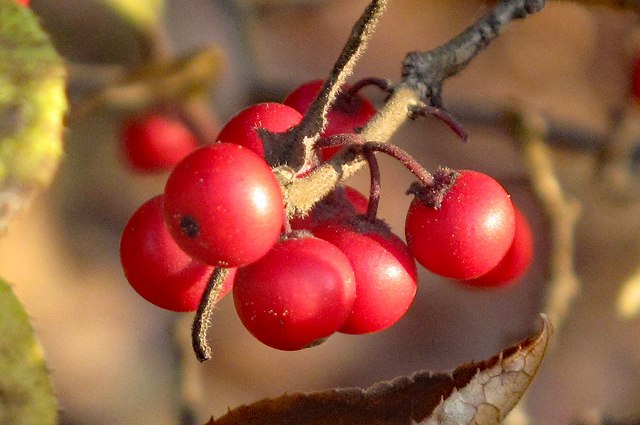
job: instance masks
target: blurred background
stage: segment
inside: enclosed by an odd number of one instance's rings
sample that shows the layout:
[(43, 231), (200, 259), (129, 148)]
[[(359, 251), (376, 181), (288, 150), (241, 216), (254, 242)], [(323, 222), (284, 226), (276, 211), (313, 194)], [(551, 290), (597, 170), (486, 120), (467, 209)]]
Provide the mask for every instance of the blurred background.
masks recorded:
[[(508, 190), (535, 230), (536, 254), (532, 268), (517, 284), (497, 290), (473, 291), (420, 269), (419, 294), (405, 318), (385, 332), (364, 336), (335, 335), (318, 347), (298, 352), (280, 352), (262, 345), (243, 329), (229, 296), (219, 303), (209, 336), (214, 359), (200, 366), (190, 352), (189, 327), (193, 315), (164, 312), (141, 299), (128, 285), (120, 267), (118, 248), (120, 233), (131, 214), (146, 200), (162, 191), (167, 174), (147, 176), (131, 173), (122, 162), (118, 149), (121, 122), (142, 106), (104, 102), (68, 122), (65, 159), (54, 183), (14, 222), (0, 242), (0, 274), (13, 284), (43, 342), (62, 411), (62, 425), (176, 424), (180, 385), (176, 378), (179, 356), (186, 355), (188, 395), (196, 402), (199, 424), (225, 413), (228, 408), (285, 392), (307, 391), (338, 386), (366, 386), (420, 369), (448, 370), (464, 362), (486, 358), (537, 329), (548, 280), (549, 223), (528, 181), (520, 153), (500, 115), (512, 101), (522, 102), (550, 118), (554, 132), (552, 161), (568, 194), (582, 201), (582, 216), (577, 228), (575, 266), (583, 285), (529, 392), (526, 409), (534, 424), (569, 424), (597, 414), (619, 418), (640, 418), (640, 319), (623, 319), (616, 309), (621, 286), (640, 266), (640, 205), (637, 152), (617, 158), (623, 178), (607, 178), (607, 146), (623, 121), (637, 119), (636, 101), (630, 97), (631, 66), (639, 51), (636, 44), (637, 15), (555, 1), (541, 13), (514, 25), (459, 75), (445, 84), (444, 103), (470, 133), (469, 143), (463, 145), (443, 123), (427, 118), (406, 124), (392, 141), (411, 152), (428, 170), (443, 165), (461, 169), (472, 168), (495, 176)], [(259, 101), (279, 101), (300, 83), (326, 76), (367, 0), (167, 0), (155, 38), (160, 45), (150, 45), (146, 34), (104, 0), (32, 0), (31, 6), (70, 65), (69, 94), (73, 109), (155, 55), (173, 58), (213, 43), (222, 51), (222, 67), (206, 100), (214, 123), (222, 124), (242, 108)], [(401, 63), (407, 51), (431, 49), (450, 39), (485, 14), (492, 1), (393, 0), (350, 82), (369, 75), (399, 81)], [(413, 179), (402, 166), (383, 157), (381, 215), (401, 236), (409, 196), (402, 195)], [(347, 183), (367, 192), (368, 175), (365, 169)], [(370, 98), (381, 105), (384, 95), (367, 88)]]

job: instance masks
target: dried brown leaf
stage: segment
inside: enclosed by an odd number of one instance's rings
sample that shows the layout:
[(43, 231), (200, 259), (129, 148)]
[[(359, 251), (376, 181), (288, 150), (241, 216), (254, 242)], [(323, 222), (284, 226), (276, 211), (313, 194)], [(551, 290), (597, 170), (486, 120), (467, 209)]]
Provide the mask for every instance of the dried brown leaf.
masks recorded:
[(366, 389), (353, 388), (337, 389), (308, 393), (286, 394), (274, 399), (264, 399), (252, 404), (235, 408), (217, 420), (212, 419), (205, 425), (406, 425), (413, 424), (436, 425), (461, 425), (466, 424), (483, 425), (498, 424), (517, 403), (532, 380), (544, 356), (551, 332), (551, 325), (543, 315), (543, 329), (538, 335), (524, 340), (487, 360), (462, 365), (452, 372), (439, 372), (419, 371), (410, 376), (400, 377), (388, 382), (378, 383)]

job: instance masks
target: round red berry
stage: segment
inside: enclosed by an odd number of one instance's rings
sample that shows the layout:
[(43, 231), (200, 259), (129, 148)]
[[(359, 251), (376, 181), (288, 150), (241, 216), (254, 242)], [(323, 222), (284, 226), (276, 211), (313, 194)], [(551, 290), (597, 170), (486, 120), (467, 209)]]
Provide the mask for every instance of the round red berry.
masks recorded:
[(531, 228), (525, 216), (519, 209), (515, 208), (515, 234), (511, 246), (501, 261), (492, 269), (487, 273), (477, 278), (469, 280), (461, 281), (463, 284), (478, 287), (492, 287), (503, 286), (511, 282), (514, 282), (525, 273), (532, 261), (533, 257), (533, 237)]
[(361, 334), (375, 332), (389, 327), (402, 318), (412, 303), (417, 289), (417, 274), (415, 262), (406, 245), (399, 237), (391, 232), (386, 224), (380, 220), (370, 222), (363, 216), (357, 216), (347, 220), (335, 220), (321, 223), (313, 229), (314, 235), (329, 242), (339, 248), (348, 258), (354, 270), (356, 286), (356, 298), (351, 312), (344, 325), (340, 328), (340, 332), (352, 334)]
[(251, 150), (260, 156), (264, 158), (264, 149), (263, 142), (256, 130), (262, 128), (272, 132), (283, 132), (300, 123), (302, 116), (300, 113), (291, 107), (283, 104), (270, 102), (253, 105), (243, 110), (236, 115), (223, 127), (218, 136), (218, 141), (224, 143), (231, 143), (241, 145)]
[(405, 226), (407, 244), (418, 262), (432, 272), (455, 279), (470, 279), (483, 275), (496, 266), (506, 253), (513, 240), (515, 229), (515, 213), (510, 197), (501, 185), (491, 177), (475, 171), (464, 170), (459, 172), (453, 184), (446, 193), (439, 208), (430, 207), (418, 196), (412, 201), (407, 216)]
[[(327, 126), (323, 134), (325, 136), (347, 133), (352, 133), (365, 126), (372, 117), (376, 114), (376, 110), (373, 104), (366, 98), (358, 94), (351, 96), (345, 96), (344, 92), (350, 89), (350, 85), (344, 85), (342, 94), (338, 96), (334, 104), (328, 113), (327, 118)], [(317, 96), (324, 82), (323, 80), (313, 80), (302, 85), (297, 88), (286, 97), (283, 103), (292, 107), (301, 113), (306, 113)], [(323, 148), (321, 152), (322, 159), (326, 161), (332, 157), (341, 147), (337, 146), (333, 147)]]
[(171, 169), (182, 159), (198, 147), (198, 140), (181, 121), (169, 116), (155, 113), (135, 117), (126, 121), (122, 129), (121, 143), (125, 160), (132, 169), (144, 172), (153, 172)]
[(170, 231), (178, 244), (184, 251), (203, 262), (214, 266), (231, 267), (243, 266), (257, 260), (269, 251), (278, 238), (283, 224), (284, 208), (281, 189), (271, 169), (264, 160), (250, 150), (239, 145), (224, 143), (216, 143), (201, 147), (178, 164), (169, 176), (165, 188), (165, 217)]
[[(133, 215), (128, 222), (122, 234), (120, 245), (120, 257), (125, 276), (135, 291), (145, 299), (159, 307), (175, 311), (195, 311), (199, 303), (213, 269), (212, 267), (193, 259), (181, 250), (170, 235), (164, 223), (163, 206), (163, 196), (159, 195), (144, 203)], [(230, 275), (225, 281), (219, 297), (221, 298), (231, 289), (236, 269), (232, 269)]]
[(337, 331), (344, 323), (352, 308), (355, 296), (354, 274), (348, 259), (339, 249), (328, 242), (312, 237), (301, 237), (283, 240), (277, 243), (269, 253), (256, 262), (240, 269), (237, 274), (233, 293), (236, 310), (244, 326), (261, 342), (271, 347), (282, 350), (297, 350), (316, 344)]

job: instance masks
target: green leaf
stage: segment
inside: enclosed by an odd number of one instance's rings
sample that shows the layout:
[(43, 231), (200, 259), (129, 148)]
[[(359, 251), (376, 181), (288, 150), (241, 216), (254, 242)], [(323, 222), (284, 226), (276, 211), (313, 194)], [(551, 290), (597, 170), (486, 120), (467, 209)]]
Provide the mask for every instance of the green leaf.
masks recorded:
[(0, 279), (0, 423), (16, 425), (53, 425), (57, 423), (57, 403), (54, 397), (49, 375), (44, 362), (43, 352), (31, 326), (27, 314), (7, 283)]
[(30, 9), (19, 5), (13, 1), (1, 1), (0, 6), (0, 231), (4, 230), (11, 215), (22, 207), (37, 189), (49, 183), (56, 171), (63, 152), (62, 142), (63, 118), (67, 105), (65, 93), (66, 67)]

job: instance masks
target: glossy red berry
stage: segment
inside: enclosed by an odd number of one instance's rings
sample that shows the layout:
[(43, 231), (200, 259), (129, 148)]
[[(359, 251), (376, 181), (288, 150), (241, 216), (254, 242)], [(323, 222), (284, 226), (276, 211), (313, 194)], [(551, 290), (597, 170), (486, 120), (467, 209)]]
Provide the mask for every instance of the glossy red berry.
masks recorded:
[(270, 102), (253, 105), (243, 110), (236, 115), (223, 127), (218, 136), (217, 141), (224, 143), (232, 143), (241, 145), (251, 150), (263, 158), (264, 154), (264, 148), (262, 140), (258, 134), (257, 130), (263, 128), (272, 132), (283, 132), (300, 123), (302, 116), (300, 113), (291, 107), (283, 104)]
[(405, 229), (407, 243), (416, 260), (429, 270), (440, 275), (456, 279), (471, 279), (483, 275), (496, 266), (506, 253), (513, 240), (515, 229), (515, 213), (510, 197), (501, 185), (491, 177), (475, 171), (463, 170), (458, 175), (453, 185), (445, 195), (439, 209), (426, 205), (418, 196), (412, 201), (406, 218)]
[(26, 7), (28, 7), (30, 3), (30, 0), (16, 0), (17, 3), (22, 5)]
[(531, 228), (525, 216), (519, 209), (515, 208), (515, 235), (511, 246), (501, 261), (492, 269), (487, 273), (475, 279), (461, 281), (462, 284), (478, 287), (492, 287), (503, 286), (516, 281), (520, 277), (524, 274), (532, 262), (533, 256), (533, 237)]
[(191, 256), (213, 266), (234, 267), (245, 265), (257, 260), (269, 251), (278, 238), (283, 224), (284, 210), (281, 189), (271, 169), (264, 160), (250, 150), (239, 145), (224, 143), (216, 143), (201, 147), (178, 164), (169, 176), (165, 188), (165, 216), (169, 229), (179, 246)]
[(132, 169), (143, 172), (152, 172), (170, 170), (181, 160), (198, 147), (198, 140), (182, 122), (170, 116), (155, 113), (135, 117), (130, 119), (124, 124), (121, 135), (121, 143), (125, 160)]
[[(126, 277), (133, 289), (146, 300), (160, 307), (175, 311), (195, 311), (212, 272), (213, 268), (191, 258), (178, 247), (165, 226), (163, 211), (163, 196), (159, 195), (144, 203), (133, 215), (128, 222), (121, 237), (120, 250), (121, 263)], [(236, 269), (232, 270), (225, 282), (219, 297), (223, 296), (231, 289)]]
[(352, 334), (361, 334), (375, 332), (389, 327), (402, 318), (412, 303), (417, 289), (417, 274), (415, 262), (406, 245), (399, 237), (391, 232), (386, 224), (379, 220), (370, 222), (362, 215), (346, 220), (334, 220), (317, 225), (313, 231), (314, 235), (329, 242), (339, 248), (348, 258), (354, 271), (356, 286), (356, 298), (351, 312), (344, 325), (340, 328), (340, 332)]
[(367, 198), (357, 190), (349, 186), (339, 186), (326, 197), (322, 200), (305, 216), (295, 216), (290, 221), (291, 228), (295, 230), (310, 230), (315, 226), (320, 223), (327, 220), (348, 218), (357, 215), (366, 213), (368, 204)]
[(303, 237), (283, 240), (277, 243), (269, 253), (256, 262), (240, 269), (237, 274), (233, 293), (236, 310), (244, 326), (261, 342), (271, 347), (282, 350), (297, 350), (316, 344), (337, 331), (344, 323), (351, 310), (355, 297), (355, 287), (353, 271), (348, 259), (338, 248), (323, 240), (312, 237)]
[[(376, 114), (376, 110), (373, 104), (366, 98), (358, 94), (351, 97), (339, 96), (327, 116), (328, 125), (323, 134), (325, 136), (347, 133), (352, 133), (365, 126), (372, 117)], [(317, 96), (323, 84), (324, 80), (313, 80), (302, 85), (297, 88), (286, 97), (283, 103), (290, 106), (303, 114), (306, 113)], [(342, 147), (331, 147), (322, 149), (321, 153), (323, 160), (327, 160), (337, 152)], [(350, 89), (350, 85), (343, 85), (343, 92)]]

